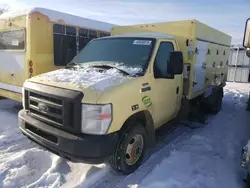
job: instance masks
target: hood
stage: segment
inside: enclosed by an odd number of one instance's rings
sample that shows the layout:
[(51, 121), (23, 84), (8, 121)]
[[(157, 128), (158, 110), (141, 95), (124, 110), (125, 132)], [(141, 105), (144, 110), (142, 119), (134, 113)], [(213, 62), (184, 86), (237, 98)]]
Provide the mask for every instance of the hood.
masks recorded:
[(57, 87), (74, 90), (81, 91), (84, 95), (83, 102), (96, 103), (101, 94), (107, 90), (109, 90), (133, 79), (136, 79), (133, 77), (125, 76), (115, 69), (111, 69), (101, 72), (96, 69), (90, 69), (61, 69), (43, 74), (32, 78), (27, 81), (29, 81)]

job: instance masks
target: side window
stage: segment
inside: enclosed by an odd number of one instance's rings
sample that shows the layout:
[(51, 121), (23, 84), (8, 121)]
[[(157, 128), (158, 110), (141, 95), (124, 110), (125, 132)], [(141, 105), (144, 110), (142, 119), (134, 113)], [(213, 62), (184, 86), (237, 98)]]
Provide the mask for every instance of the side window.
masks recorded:
[(76, 28), (72, 27), (65, 26), (57, 24), (56, 23), (53, 27), (54, 43), (54, 64), (57, 66), (64, 66), (68, 63), (75, 57), (76, 53)]
[(4, 31), (0, 32), (0, 50), (21, 50), (25, 49), (25, 31), (22, 29), (18, 30)]
[(167, 72), (168, 63), (170, 55), (170, 52), (174, 51), (174, 48), (172, 43), (170, 42), (161, 42), (160, 46), (157, 53), (154, 64), (154, 74), (155, 78), (166, 78), (170, 76)]
[(72, 27), (68, 27), (67, 25), (66, 30), (66, 35), (69, 35), (76, 36), (76, 28)]
[(86, 29), (79, 29), (79, 50), (81, 50), (90, 40), (88, 36), (89, 35), (89, 31)]
[(63, 34), (64, 32), (64, 26), (56, 24), (53, 26), (53, 31), (55, 35), (55, 33), (58, 34)]
[(100, 37), (102, 37), (111, 36), (109, 34), (105, 33), (100, 33)]
[(76, 53), (76, 28), (72, 27), (68, 27), (67, 25), (66, 30), (66, 34), (63, 38), (63, 50), (62, 54), (64, 57), (64, 65), (68, 64), (76, 55), (77, 51)]
[(83, 50), (82, 49), (87, 43), (93, 39), (97, 38), (97, 32), (93, 30), (81, 29), (79, 31), (79, 50)]
[(56, 66), (60, 66), (62, 63), (62, 57), (61, 55), (63, 45), (62, 47), (62, 45), (63, 35), (65, 31), (64, 26), (56, 24), (53, 27), (53, 33), (54, 49), (54, 63)]
[(97, 32), (92, 30), (89, 30), (89, 37), (91, 40), (97, 38)]

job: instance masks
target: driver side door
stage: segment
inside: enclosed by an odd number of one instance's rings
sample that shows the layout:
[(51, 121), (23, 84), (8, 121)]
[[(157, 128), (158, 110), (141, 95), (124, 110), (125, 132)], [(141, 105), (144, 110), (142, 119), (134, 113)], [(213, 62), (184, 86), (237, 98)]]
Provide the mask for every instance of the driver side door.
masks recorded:
[(175, 51), (177, 49), (176, 45), (174, 41), (162, 40), (158, 44), (158, 50), (154, 61), (153, 72), (153, 94), (152, 99), (153, 103), (152, 107), (156, 128), (167, 122), (171, 120), (175, 117), (178, 103), (177, 99), (182, 95), (180, 94), (181, 88), (181, 76), (170, 75), (168, 72), (168, 65), (171, 52)]

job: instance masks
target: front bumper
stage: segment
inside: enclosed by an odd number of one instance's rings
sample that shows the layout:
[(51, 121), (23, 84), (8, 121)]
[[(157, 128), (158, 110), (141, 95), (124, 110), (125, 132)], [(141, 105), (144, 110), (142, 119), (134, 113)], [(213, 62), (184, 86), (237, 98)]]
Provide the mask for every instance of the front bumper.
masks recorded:
[(112, 134), (104, 135), (89, 135), (85, 134), (77, 135), (72, 134), (53, 127), (42, 122), (32, 117), (23, 110), (19, 111), (19, 127), (23, 134), (27, 136), (27, 137), (45, 148), (50, 151), (62, 157), (74, 162), (84, 162), (94, 164), (99, 164), (108, 160), (113, 153), (116, 147), (119, 137), (117, 132)]

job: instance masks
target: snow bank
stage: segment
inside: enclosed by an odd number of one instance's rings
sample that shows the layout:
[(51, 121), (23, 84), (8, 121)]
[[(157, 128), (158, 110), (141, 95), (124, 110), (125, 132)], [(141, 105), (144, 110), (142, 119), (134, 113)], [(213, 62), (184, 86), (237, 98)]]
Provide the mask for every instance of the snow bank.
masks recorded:
[(111, 32), (111, 28), (115, 26), (117, 26), (112, 24), (99, 21), (93, 20), (72, 15), (65, 13), (60, 12), (48, 9), (42, 8), (32, 8), (28, 9), (24, 9), (11, 11), (5, 13), (0, 16), (0, 19), (9, 19), (14, 18), (19, 16), (30, 15), (35, 12), (38, 12), (47, 16), (48, 16), (51, 22), (58, 22), (61, 20), (63, 20), (64, 24), (69, 25), (77, 26), (80, 27), (84, 27), (102, 31)]
[[(43, 150), (35, 148), (34, 148), (21, 152), (19, 152), (18, 155), (14, 155), (13, 157), (9, 157), (9, 159), (4, 163), (0, 165), (0, 175), (3, 179), (2, 184), (3, 187), (22, 187), (36, 181), (38, 179), (42, 176), (47, 173), (49, 167), (54, 163), (55, 159), (54, 160), (49, 152), (44, 152)], [(55, 178), (59, 178), (57, 177), (52, 177), (51, 173), (50, 176), (46, 178), (46, 185), (51, 185), (56, 183)], [(32, 187), (32, 184), (29, 186)], [(53, 156), (57, 158), (59, 157)]]
[(74, 85), (78, 88), (90, 88), (100, 90), (102, 91), (110, 87), (112, 87), (123, 83), (127, 81), (132, 79), (131, 77), (127, 77), (122, 75), (118, 70), (114, 69), (110, 69), (101, 73), (93, 68), (86, 69), (71, 70), (67, 69), (61, 69), (47, 73), (38, 76), (38, 78), (45, 79), (49, 81), (56, 82), (66, 83)]

